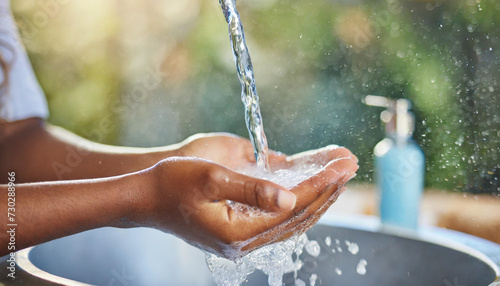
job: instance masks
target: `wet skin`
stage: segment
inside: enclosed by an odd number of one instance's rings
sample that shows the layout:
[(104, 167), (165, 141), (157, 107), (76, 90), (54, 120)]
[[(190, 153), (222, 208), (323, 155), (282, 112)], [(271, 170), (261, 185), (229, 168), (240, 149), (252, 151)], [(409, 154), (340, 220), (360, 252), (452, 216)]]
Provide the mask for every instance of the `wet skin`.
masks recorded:
[[(252, 146), (248, 140), (229, 134), (198, 134), (178, 144), (159, 148), (134, 148), (107, 146), (90, 142), (64, 130), (48, 126), (40, 119), (33, 118), (12, 123), (0, 122), (0, 174), (14, 171), (16, 175), (16, 223), (21, 226), (16, 230), (16, 244), (17, 250), (64, 236), (99, 227), (110, 226), (126, 228), (144, 226), (156, 228), (175, 235), (196, 246), (224, 257), (235, 258), (259, 247), (302, 232), (311, 227), (337, 198), (346, 182), (352, 177), (357, 169), (357, 158), (346, 148), (331, 148), (289, 156), (274, 152), (269, 156), (272, 170), (288, 168), (303, 164), (319, 164), (324, 166), (320, 172), (310, 177), (289, 190), (272, 182), (247, 176), (233, 170), (255, 163)], [(267, 214), (257, 217), (233, 209), (225, 200), (230, 200), (267, 211)], [(7, 185), (1, 185), (0, 190), (0, 201), (7, 202)], [(0, 205), (0, 214), (7, 218), (7, 204)], [(9, 237), (4, 235), (0, 237), (0, 244), (7, 245)], [(6, 184), (7, 176), (0, 176), (0, 183)], [(8, 254), (8, 249), (1, 249), (0, 255)]]

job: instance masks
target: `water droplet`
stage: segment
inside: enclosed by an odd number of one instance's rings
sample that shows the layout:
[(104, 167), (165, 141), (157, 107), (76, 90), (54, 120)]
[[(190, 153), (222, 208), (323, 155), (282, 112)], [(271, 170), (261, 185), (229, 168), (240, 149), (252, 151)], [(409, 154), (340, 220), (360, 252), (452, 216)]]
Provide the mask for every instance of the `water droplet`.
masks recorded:
[(320, 246), (317, 241), (313, 240), (310, 240), (305, 246), (305, 248), (308, 253), (309, 254), (314, 257), (317, 257), (320, 253)]
[(357, 273), (361, 275), (365, 275), (366, 273), (366, 269), (367, 261), (365, 259), (361, 259), (358, 264), (356, 269)]
[(331, 246), (331, 240), (330, 236), (328, 236), (325, 238), (325, 242), (327, 246)]
[(298, 286), (306, 286), (306, 283), (302, 280), (298, 278), (295, 280), (295, 285)]
[(315, 286), (316, 281), (318, 278), (317, 274), (313, 273), (312, 275), (311, 273), (310, 280), (310, 286)]
[(338, 268), (335, 268), (335, 273), (340, 276), (341, 274), (342, 276), (342, 270)]
[(359, 247), (357, 243), (354, 243), (346, 240), (345, 242), (347, 246), (348, 250), (351, 254), (356, 255), (359, 251)]

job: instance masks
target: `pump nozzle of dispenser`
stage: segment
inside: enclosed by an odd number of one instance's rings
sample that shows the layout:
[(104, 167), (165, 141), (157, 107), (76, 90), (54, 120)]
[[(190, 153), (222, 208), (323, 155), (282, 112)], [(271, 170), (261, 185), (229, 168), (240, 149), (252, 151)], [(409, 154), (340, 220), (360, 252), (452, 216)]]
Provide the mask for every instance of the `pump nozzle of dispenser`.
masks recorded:
[(411, 102), (406, 99), (399, 99), (395, 100), (380, 96), (368, 95), (362, 100), (366, 105), (387, 108), (381, 114), (381, 121), (385, 123), (385, 130), (387, 137), (393, 138), (399, 144), (400, 144), (412, 137), (414, 129), (414, 115), (409, 111), (411, 107)]

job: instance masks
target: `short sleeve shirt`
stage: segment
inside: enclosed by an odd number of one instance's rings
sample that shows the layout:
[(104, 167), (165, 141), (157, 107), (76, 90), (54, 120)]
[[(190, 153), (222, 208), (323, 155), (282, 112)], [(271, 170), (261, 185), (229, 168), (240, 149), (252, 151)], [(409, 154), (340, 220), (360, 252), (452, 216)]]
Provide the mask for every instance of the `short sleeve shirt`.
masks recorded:
[(7, 74), (3, 69), (0, 69), (0, 83), (2, 83), (7, 79), (8, 84), (0, 92), (0, 120), (15, 121), (25, 119), (32, 117), (48, 118), (48, 108), (45, 96), (35, 76), (29, 59), (20, 38), (18, 30), (11, 12), (9, 0), (0, 0), (0, 54), (8, 66), (8, 70)]

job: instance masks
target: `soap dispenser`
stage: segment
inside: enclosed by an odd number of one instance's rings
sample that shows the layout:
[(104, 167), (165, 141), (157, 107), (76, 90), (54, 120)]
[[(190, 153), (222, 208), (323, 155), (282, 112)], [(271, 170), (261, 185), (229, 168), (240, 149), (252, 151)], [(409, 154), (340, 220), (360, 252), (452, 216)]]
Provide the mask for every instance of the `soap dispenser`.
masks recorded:
[(381, 119), (385, 125), (386, 138), (377, 144), (374, 149), (375, 161), (375, 171), (380, 200), (379, 208), (381, 221), (384, 226), (393, 226), (416, 230), (418, 226), (419, 208), (424, 185), (425, 163), (424, 155), (420, 148), (412, 139), (414, 128), (414, 117), (410, 111), (411, 103), (408, 99), (391, 99), (380, 96), (369, 95), (365, 97), (364, 101), (367, 105), (387, 108), (381, 114)]

